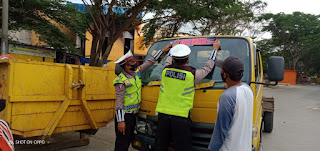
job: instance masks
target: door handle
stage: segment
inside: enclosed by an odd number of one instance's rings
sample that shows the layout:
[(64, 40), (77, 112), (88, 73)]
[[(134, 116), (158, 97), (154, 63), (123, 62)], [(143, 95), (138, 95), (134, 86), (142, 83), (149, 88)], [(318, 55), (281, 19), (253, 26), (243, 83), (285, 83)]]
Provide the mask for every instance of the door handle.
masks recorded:
[(84, 81), (79, 80), (79, 83), (72, 82), (72, 86), (71, 87), (72, 89), (77, 88), (78, 88), (82, 89), (85, 85), (86, 84), (82, 82)]

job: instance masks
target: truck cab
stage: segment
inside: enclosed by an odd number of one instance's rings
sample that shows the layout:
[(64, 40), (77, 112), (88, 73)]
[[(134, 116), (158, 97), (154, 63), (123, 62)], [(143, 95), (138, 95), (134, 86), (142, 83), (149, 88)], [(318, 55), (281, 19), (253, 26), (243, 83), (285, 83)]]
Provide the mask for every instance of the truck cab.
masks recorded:
[[(262, 97), (263, 89), (263, 69), (260, 51), (252, 39), (246, 37), (230, 36), (218, 36), (184, 37), (180, 38), (180, 43), (188, 45), (191, 49), (191, 53), (189, 56), (189, 65), (199, 69), (206, 63), (212, 51), (212, 42), (215, 40), (220, 40), (221, 44), (221, 50), (218, 51), (216, 60), (222, 60), (230, 56), (237, 56), (244, 62), (244, 73), (241, 81), (249, 85), (252, 89), (254, 94), (253, 119), (252, 144), (253, 150), (257, 150), (259, 147), (263, 117)], [(196, 85), (193, 108), (191, 111), (192, 129), (192, 150), (199, 151), (207, 151), (217, 116), (217, 106), (220, 96), (225, 89), (225, 84), (221, 78), (220, 74), (221, 70), (219, 67), (215, 66), (211, 72), (202, 80)], [(136, 124), (135, 139), (132, 144), (133, 147), (142, 151), (147, 151), (152, 149), (155, 140), (157, 125), (157, 114), (155, 110), (157, 103), (160, 89), (161, 75), (166, 57), (166, 55), (142, 74), (142, 81), (143, 85), (142, 92), (142, 98)], [(155, 42), (150, 48), (146, 56), (146, 60), (150, 58), (155, 53), (160, 50), (168, 44), (173, 42), (176, 38), (166, 39)]]

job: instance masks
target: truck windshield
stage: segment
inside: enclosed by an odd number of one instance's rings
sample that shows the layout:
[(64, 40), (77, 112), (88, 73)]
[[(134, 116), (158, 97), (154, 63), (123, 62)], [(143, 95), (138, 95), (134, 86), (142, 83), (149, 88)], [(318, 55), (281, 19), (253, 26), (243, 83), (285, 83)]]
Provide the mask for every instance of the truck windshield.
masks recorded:
[[(250, 64), (250, 47), (248, 41), (245, 39), (232, 37), (228, 38), (224, 37), (217, 37), (221, 44), (221, 49), (217, 55), (217, 60), (222, 60), (230, 56), (237, 56), (243, 61), (244, 65), (244, 74), (241, 82), (249, 82)], [(191, 49), (191, 53), (189, 56), (189, 66), (192, 66), (198, 69), (202, 67), (207, 61), (213, 49), (212, 45), (203, 44), (199, 43), (193, 45), (192, 46), (190, 42), (189, 46)], [(142, 81), (144, 85), (145, 85), (152, 81), (161, 81), (161, 75), (167, 55), (157, 61), (154, 65), (142, 73)], [(215, 81), (214, 88), (223, 88), (224, 84), (221, 78), (221, 69), (216, 66), (204, 79), (199, 82), (204, 83), (208, 82)], [(168, 44), (174, 40), (165, 40), (163, 41), (159, 41), (153, 44), (149, 50), (145, 61), (148, 59), (159, 50), (160, 50)], [(179, 39), (182, 41), (192, 40), (192, 38), (188, 39)]]

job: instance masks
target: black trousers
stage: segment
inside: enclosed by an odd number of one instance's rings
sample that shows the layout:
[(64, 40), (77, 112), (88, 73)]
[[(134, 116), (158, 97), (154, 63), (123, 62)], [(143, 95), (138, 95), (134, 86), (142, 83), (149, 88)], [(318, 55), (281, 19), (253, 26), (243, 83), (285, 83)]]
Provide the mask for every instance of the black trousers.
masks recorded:
[(168, 151), (168, 148), (170, 144), (170, 141), (173, 140), (173, 145), (174, 151), (192, 151), (192, 141), (191, 128), (192, 122), (190, 118), (187, 118), (175, 116), (159, 113), (158, 118), (158, 124), (156, 137), (154, 149), (156, 151)]
[(126, 123), (125, 131), (125, 135), (123, 135), (123, 133), (118, 130), (118, 122), (116, 120), (116, 116), (115, 119), (115, 128), (116, 138), (115, 147), (115, 151), (128, 151), (129, 146), (132, 141), (134, 138), (134, 132), (136, 121), (136, 114), (128, 114), (126, 113), (124, 117), (125, 119), (125, 125)]

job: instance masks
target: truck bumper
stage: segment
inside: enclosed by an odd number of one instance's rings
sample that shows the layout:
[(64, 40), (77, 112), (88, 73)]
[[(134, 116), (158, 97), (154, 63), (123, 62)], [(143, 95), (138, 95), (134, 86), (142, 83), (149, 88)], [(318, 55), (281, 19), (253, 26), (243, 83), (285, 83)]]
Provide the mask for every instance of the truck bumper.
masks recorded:
[[(141, 146), (137, 146), (133, 145), (133, 148), (140, 150), (146, 151), (144, 150), (147, 148), (149, 148), (149, 146), (153, 146), (153, 145), (155, 142), (155, 138), (154, 138), (147, 136), (139, 134), (135, 134), (135, 140), (133, 141), (137, 141), (141, 143)], [(204, 147), (192, 146), (192, 150), (195, 151), (208, 151), (210, 150)], [(143, 148), (145, 149), (142, 149)]]
[[(153, 146), (154, 142), (155, 142), (155, 138), (150, 137), (138, 134), (135, 134), (135, 140), (133, 141), (137, 141), (141, 143), (141, 146), (134, 146), (133, 144), (133, 148), (138, 149), (136, 150), (141, 150), (143, 148), (148, 148), (149, 146)], [(195, 151), (209, 151), (209, 149), (203, 147), (193, 146), (192, 145), (192, 150)], [(256, 149), (253, 145), (252, 150), (252, 151), (256, 151)]]

